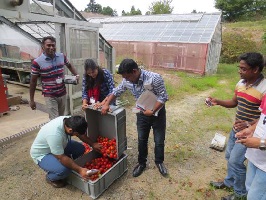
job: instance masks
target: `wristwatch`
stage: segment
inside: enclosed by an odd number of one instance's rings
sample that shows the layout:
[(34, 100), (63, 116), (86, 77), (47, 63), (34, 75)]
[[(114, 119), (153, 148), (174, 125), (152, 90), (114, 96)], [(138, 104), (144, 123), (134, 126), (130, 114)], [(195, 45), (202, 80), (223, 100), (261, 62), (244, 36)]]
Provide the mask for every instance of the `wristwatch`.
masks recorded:
[(265, 149), (266, 151), (266, 146), (265, 139), (261, 139), (260, 142), (260, 144), (259, 149), (264, 151)]

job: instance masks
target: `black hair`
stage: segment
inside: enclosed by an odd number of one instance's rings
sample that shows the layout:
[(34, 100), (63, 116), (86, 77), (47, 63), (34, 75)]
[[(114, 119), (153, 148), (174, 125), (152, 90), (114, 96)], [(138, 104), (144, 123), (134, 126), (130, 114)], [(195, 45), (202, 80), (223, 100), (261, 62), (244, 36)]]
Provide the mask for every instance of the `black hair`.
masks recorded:
[(249, 53), (245, 53), (239, 56), (239, 61), (244, 60), (247, 64), (248, 65), (253, 69), (256, 69), (254, 68), (259, 67), (259, 70), (262, 71), (264, 67), (265, 63), (264, 64), (264, 59), (262, 55), (262, 54), (254, 52), (247, 52)]
[(136, 62), (132, 59), (124, 59), (120, 64), (118, 70), (118, 74), (123, 74), (128, 73), (126, 74), (133, 73), (133, 72), (134, 69), (138, 69), (138, 66)]
[[(85, 86), (86, 90), (91, 89), (95, 86), (100, 86), (104, 81), (104, 72), (93, 59), (86, 59), (84, 65), (84, 75), (86, 82)], [(98, 74), (95, 79), (94, 79), (86, 73), (88, 69), (91, 69), (93, 71), (97, 69), (98, 69)]]
[(78, 116), (72, 116), (68, 118), (65, 118), (65, 124), (68, 128), (72, 128), (72, 131), (75, 132), (79, 133), (80, 135), (84, 135), (86, 133), (87, 127), (87, 123), (84, 117), (80, 116), (76, 115)]
[(50, 41), (51, 39), (51, 41), (56, 43), (56, 39), (52, 36), (47, 36), (43, 38), (42, 41), (42, 45), (44, 45), (45, 41), (49, 39)]

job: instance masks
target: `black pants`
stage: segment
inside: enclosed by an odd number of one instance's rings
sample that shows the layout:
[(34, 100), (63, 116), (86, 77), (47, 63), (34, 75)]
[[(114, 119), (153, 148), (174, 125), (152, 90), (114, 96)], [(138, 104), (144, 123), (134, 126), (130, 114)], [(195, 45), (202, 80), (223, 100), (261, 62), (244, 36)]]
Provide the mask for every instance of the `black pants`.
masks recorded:
[(139, 164), (146, 164), (148, 152), (148, 140), (151, 127), (153, 130), (155, 146), (154, 150), (155, 158), (155, 162), (156, 164), (161, 163), (163, 163), (164, 159), (164, 143), (165, 139), (166, 123), (166, 113), (165, 106), (163, 106), (159, 112), (157, 117), (155, 116), (145, 116), (145, 115), (141, 113), (137, 113), (137, 120), (138, 142), (138, 160)]

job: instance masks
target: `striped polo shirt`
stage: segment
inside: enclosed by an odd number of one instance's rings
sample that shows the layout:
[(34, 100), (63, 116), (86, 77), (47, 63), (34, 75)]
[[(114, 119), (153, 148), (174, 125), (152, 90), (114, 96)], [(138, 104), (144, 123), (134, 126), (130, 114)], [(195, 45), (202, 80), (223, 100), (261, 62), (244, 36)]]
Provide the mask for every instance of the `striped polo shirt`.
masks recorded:
[(242, 120), (249, 121), (249, 122), (259, 118), (261, 111), (260, 113), (259, 107), (262, 101), (262, 97), (266, 92), (266, 78), (265, 80), (262, 74), (252, 86), (248, 87), (246, 85), (246, 81), (242, 79), (238, 82), (235, 89), (235, 93), (237, 97), (237, 102), (238, 102), (236, 114), (236, 119)]
[(135, 98), (137, 100), (140, 96), (145, 90), (148, 90), (154, 93), (157, 97), (157, 101), (158, 101), (163, 104), (168, 100), (168, 94), (167, 94), (163, 79), (162, 78), (158, 73), (156, 73), (149, 71), (141, 69), (141, 73), (138, 82), (135, 84), (132, 83), (123, 78), (122, 82), (116, 87), (113, 91), (114, 96), (118, 97), (119, 96), (128, 89), (128, 91), (129, 89)]
[(32, 64), (31, 69), (31, 74), (40, 76), (42, 85), (42, 92), (45, 97), (60, 97), (66, 94), (66, 88), (64, 83), (63, 82), (59, 83), (56, 82), (56, 79), (61, 78), (63, 81), (64, 75), (64, 65), (69, 63), (69, 62), (66, 57), (63, 53), (56, 53), (54, 58), (53, 59), (47, 56), (43, 53), (42, 54), (42, 55), (35, 59)]

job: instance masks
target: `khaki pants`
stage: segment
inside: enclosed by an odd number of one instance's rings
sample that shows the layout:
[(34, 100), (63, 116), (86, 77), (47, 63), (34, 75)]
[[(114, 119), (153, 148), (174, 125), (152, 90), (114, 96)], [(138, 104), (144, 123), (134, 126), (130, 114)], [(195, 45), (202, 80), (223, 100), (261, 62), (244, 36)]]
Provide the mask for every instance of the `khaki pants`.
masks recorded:
[(66, 100), (66, 95), (65, 95), (61, 97), (44, 97), (45, 99), (46, 104), (48, 111), (50, 121), (51, 120), (59, 116), (64, 116)]

